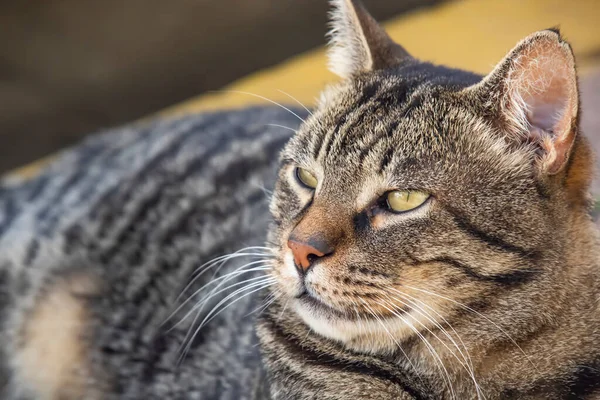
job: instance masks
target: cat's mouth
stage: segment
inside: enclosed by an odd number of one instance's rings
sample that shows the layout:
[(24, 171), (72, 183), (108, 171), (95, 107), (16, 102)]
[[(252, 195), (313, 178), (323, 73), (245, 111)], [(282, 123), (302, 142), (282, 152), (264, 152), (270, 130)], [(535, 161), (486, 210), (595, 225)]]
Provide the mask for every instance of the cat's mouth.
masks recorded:
[(410, 336), (412, 329), (405, 322), (408, 310), (402, 310), (392, 315), (381, 314), (376, 316), (351, 305), (346, 309), (328, 304), (325, 300), (321, 300), (318, 293), (312, 293), (310, 286), (303, 286), (300, 293), (294, 296), (292, 307), (303, 321), (311, 330), (324, 337), (343, 343), (351, 349), (358, 351), (376, 352), (381, 351), (387, 351), (395, 347), (397, 340)]
[(384, 293), (376, 293), (371, 286), (361, 291), (357, 290), (346, 290), (342, 287), (327, 288), (328, 294), (324, 295), (320, 292), (326, 290), (325, 285), (316, 282), (329, 280), (326, 276), (315, 277), (314, 274), (319, 272), (314, 270), (309, 274), (298, 274), (297, 268), (290, 252), (284, 255), (284, 262), (281, 269), (281, 276), (284, 280), (286, 286), (295, 280), (294, 285), (288, 286), (290, 303), (302, 319), (314, 328), (315, 320), (320, 324), (325, 321), (354, 324), (359, 321), (359, 326), (370, 320), (378, 324), (382, 321), (393, 320), (402, 320), (402, 316), (411, 310), (405, 305), (389, 304), (385, 307), (378, 305), (376, 299), (386, 297)]
[(302, 292), (298, 295), (294, 297), (301, 305), (316, 313), (335, 316), (342, 318), (349, 318), (349, 315), (345, 312), (339, 310), (327, 304), (309, 292), (308, 288), (304, 287)]

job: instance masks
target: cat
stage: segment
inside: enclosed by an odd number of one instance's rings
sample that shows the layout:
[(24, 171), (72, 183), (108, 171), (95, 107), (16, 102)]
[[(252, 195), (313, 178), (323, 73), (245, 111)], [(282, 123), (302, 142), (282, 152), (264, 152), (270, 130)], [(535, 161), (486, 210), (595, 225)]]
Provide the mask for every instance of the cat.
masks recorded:
[(571, 48), (556, 29), (537, 32), (524, 39), (485, 77), (418, 61), (390, 38), (358, 1), (340, 0), (335, 3), (330, 66), (344, 81), (325, 92), (314, 113), (286, 145), (271, 208), (275, 223), (268, 237), (277, 260), (271, 270), (280, 297), (260, 319), (258, 330), (274, 398), (318, 399), (499, 398), (600, 398), (600, 312), (599, 308), (600, 280), (598, 234), (589, 216), (591, 203), (588, 191), (594, 166), (589, 145), (579, 131), (579, 100), (574, 58)]
[[(5, 398), (72, 399), (76, 398), (385, 399), (600, 399), (599, 242), (592, 219), (589, 189), (594, 162), (590, 147), (579, 129), (580, 108), (574, 57), (570, 46), (555, 29), (536, 32), (523, 40), (486, 76), (421, 62), (392, 40), (358, 0), (333, 0), (330, 67), (343, 79), (325, 90), (313, 111), (258, 109), (218, 113), (154, 125), (94, 139), (31, 182), (4, 185), (0, 195), (0, 270)], [(230, 261), (246, 257), (251, 259), (240, 267)], [(267, 210), (263, 183), (271, 200)]]

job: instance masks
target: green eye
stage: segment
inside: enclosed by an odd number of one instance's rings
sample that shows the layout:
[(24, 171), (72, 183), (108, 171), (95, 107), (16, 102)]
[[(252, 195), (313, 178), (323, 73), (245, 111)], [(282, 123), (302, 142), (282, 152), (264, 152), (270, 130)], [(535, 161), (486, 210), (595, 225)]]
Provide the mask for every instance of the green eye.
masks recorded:
[(386, 197), (387, 205), (389, 209), (395, 212), (404, 212), (409, 211), (418, 207), (424, 203), (430, 196), (430, 195), (424, 192), (419, 191), (401, 190), (395, 190), (387, 193)]
[(300, 167), (296, 168), (296, 175), (299, 181), (305, 186), (309, 188), (314, 189), (317, 187), (318, 182), (316, 177), (311, 173), (307, 170)]

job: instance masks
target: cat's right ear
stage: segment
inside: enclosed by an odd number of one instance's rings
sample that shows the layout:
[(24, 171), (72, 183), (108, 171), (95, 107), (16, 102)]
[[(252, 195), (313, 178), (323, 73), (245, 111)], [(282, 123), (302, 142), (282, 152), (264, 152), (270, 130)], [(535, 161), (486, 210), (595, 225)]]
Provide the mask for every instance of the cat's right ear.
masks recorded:
[(348, 78), (359, 73), (388, 68), (398, 64), (410, 57), (406, 50), (392, 40), (383, 29), (368, 12), (359, 0), (330, 0), (333, 8), (331, 15), (331, 21), (329, 61), (329, 69), (343, 78)]
[(569, 158), (577, 134), (579, 99), (574, 57), (571, 48), (557, 30), (552, 29), (534, 33), (522, 41), (497, 65), (495, 69), (478, 84), (465, 90), (475, 96), (489, 111), (494, 120), (510, 141), (518, 143), (531, 143), (538, 147), (539, 160), (543, 171), (550, 174), (556, 174), (565, 166)]

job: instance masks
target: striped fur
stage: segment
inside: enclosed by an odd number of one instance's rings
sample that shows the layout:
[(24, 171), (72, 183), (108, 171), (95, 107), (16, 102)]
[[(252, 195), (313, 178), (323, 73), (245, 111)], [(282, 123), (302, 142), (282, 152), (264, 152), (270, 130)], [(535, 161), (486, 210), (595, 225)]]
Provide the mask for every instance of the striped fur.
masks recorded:
[[(589, 216), (589, 187), (594, 161), (585, 137), (579, 132), (577, 82), (571, 49), (556, 30), (541, 31), (526, 38), (486, 77), (422, 62), (409, 56), (389, 57), (397, 49), (356, 0), (336, 1), (333, 63), (341, 63), (343, 81), (326, 91), (318, 108), (285, 147), (271, 208), (275, 222), (268, 238), (279, 264), (271, 272), (282, 295), (261, 319), (258, 327), (274, 399), (328, 399), (351, 398), (386, 399), (559, 399), (600, 398), (600, 249), (598, 233)], [(432, 195), (422, 206), (402, 214), (390, 212), (384, 194), (396, 189), (426, 192)], [(310, 247), (322, 246), (298, 269), (289, 240), (299, 228)], [(296, 167), (309, 171), (318, 182), (313, 190), (296, 178)]]
[[(174, 399), (187, 398), (252, 399), (260, 393), (263, 377), (251, 316), (245, 317), (261, 303), (255, 298), (243, 299), (217, 317), (195, 337), (191, 352), (178, 364), (179, 350), (194, 318), (169, 331), (179, 317), (164, 323), (174, 308), (175, 300), (195, 269), (211, 259), (247, 246), (262, 245), (269, 220), (267, 191), (274, 180), (278, 153), (291, 132), (267, 124), (297, 127), (299, 120), (283, 110), (258, 108), (146, 123), (100, 135), (65, 153), (40, 176), (28, 181), (4, 180), (0, 190), (0, 399)], [(68, 378), (59, 377), (66, 387), (80, 386), (76, 392), (49, 387), (57, 363), (49, 364), (50, 353), (40, 354), (37, 361), (23, 355), (29, 345), (30, 322), (44, 318), (44, 333), (50, 342), (59, 341), (72, 322), (64, 319), (82, 303), (86, 311), (85, 327), (72, 336), (62, 351), (72, 352), (75, 338), (84, 340), (87, 376), (78, 377), (82, 370), (68, 371)], [(94, 282), (92, 290), (80, 284), (68, 286), (68, 290), (58, 291), (79, 276)], [(54, 299), (66, 299), (40, 318), (40, 306)], [(233, 260), (219, 272), (219, 277), (242, 264)], [(188, 290), (193, 292), (211, 278), (212, 271)], [(56, 330), (47, 324), (56, 319)]]
[[(333, 42), (338, 47), (332, 60), (345, 79), (324, 92), (319, 106), (309, 115), (296, 111), (303, 124), (293, 114), (268, 108), (231, 111), (139, 125), (100, 135), (69, 151), (40, 176), (28, 181), (5, 179), (0, 186), (0, 397), (4, 399), (397, 399), (600, 399), (599, 237), (589, 214), (589, 182), (594, 159), (578, 127), (577, 83), (570, 48), (555, 31), (541, 31), (522, 41), (488, 77), (419, 62), (390, 40), (356, 0), (335, 0)], [(301, 221), (318, 235), (329, 229), (336, 232), (335, 248), (300, 274), (286, 241)], [(241, 264), (234, 259), (203, 274), (191, 274), (207, 261), (265, 241), (270, 253), (255, 271), (234, 275)], [(381, 197), (390, 189), (422, 190), (432, 195), (422, 206), (403, 214), (390, 213)], [(235, 287), (211, 297), (192, 295), (197, 289), (225, 278), (244, 288), (228, 297)], [(313, 191), (299, 183), (295, 168), (309, 169), (319, 183)], [(223, 310), (208, 325), (200, 324), (216, 310)], [(191, 346), (181, 359), (181, 344)], [(266, 193), (273, 192), (269, 209)]]

